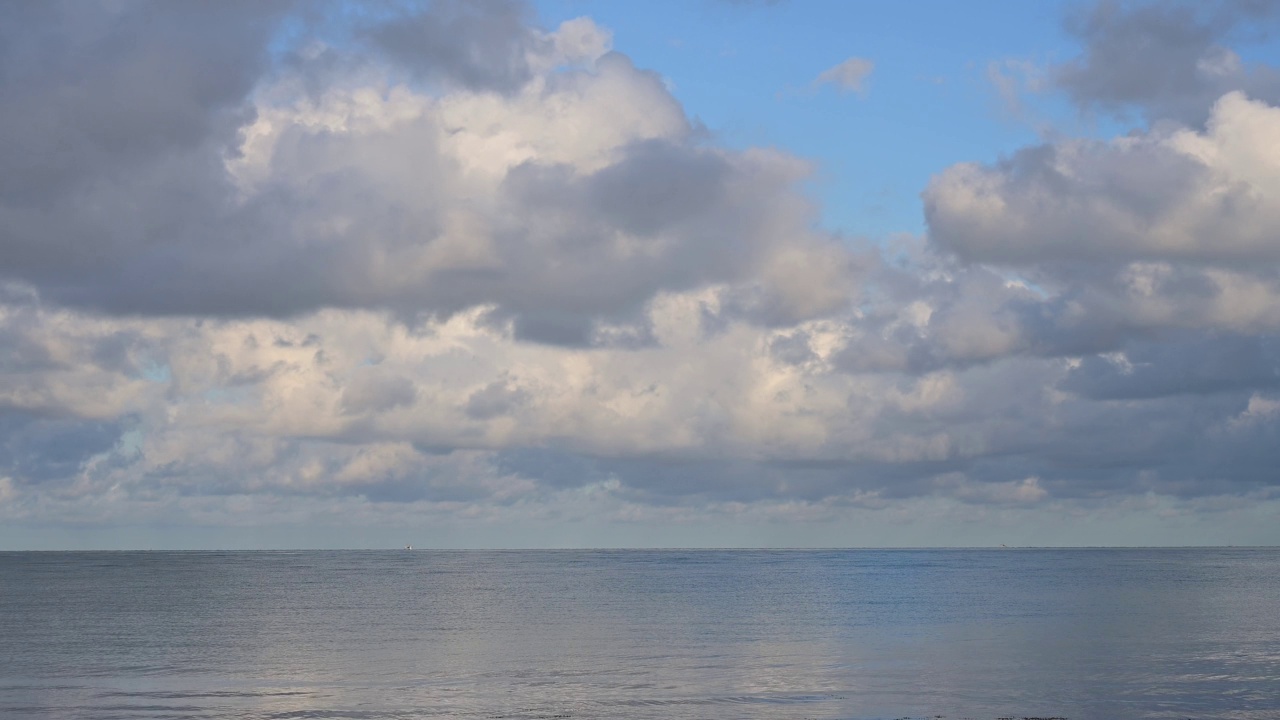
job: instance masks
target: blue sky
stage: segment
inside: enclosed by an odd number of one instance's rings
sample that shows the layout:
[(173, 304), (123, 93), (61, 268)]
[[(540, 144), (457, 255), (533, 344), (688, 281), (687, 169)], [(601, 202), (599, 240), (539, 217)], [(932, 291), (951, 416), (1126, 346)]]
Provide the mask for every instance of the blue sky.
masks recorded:
[(0, 148), (0, 372), (0, 547), (313, 547), (836, 546), (1276, 544), (1280, 534), (1280, 263), (1280, 3), (1004, 2), (589, 2), (582, 0), (302, 4), (285, 1), (242, 6), (54, 3), (8, 6), (0, 16)]

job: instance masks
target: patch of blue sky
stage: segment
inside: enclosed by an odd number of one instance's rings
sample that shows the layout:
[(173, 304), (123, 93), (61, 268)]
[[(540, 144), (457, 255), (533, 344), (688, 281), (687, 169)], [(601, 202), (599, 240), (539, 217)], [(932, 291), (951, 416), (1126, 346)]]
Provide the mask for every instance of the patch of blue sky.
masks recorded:
[(151, 360), (144, 360), (140, 365), (139, 373), (141, 378), (150, 382), (161, 383), (168, 383), (171, 379), (171, 369), (167, 363), (161, 363)]
[(314, 42), (341, 48), (347, 46), (354, 32), (383, 20), (388, 20), (404, 13), (408, 8), (407, 3), (374, 3), (358, 0), (344, 0), (337, 2), (302, 5), (301, 11), (285, 16), (268, 48), (269, 54), (278, 61)]
[(118, 455), (129, 456), (134, 456), (141, 452), (143, 443), (145, 439), (145, 434), (141, 429), (133, 428), (122, 433), (113, 451)]
[(1237, 34), (1239, 43), (1229, 45), (1247, 67), (1261, 64), (1271, 66), (1280, 66), (1280, 45), (1275, 38), (1256, 28), (1247, 28)]

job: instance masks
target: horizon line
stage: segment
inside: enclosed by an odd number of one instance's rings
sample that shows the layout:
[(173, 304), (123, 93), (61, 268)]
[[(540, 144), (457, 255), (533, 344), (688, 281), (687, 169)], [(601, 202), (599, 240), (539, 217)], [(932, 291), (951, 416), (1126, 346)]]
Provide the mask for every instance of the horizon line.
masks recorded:
[(19, 553), (93, 552), (110, 553), (146, 552), (196, 553), (229, 552), (490, 552), (613, 552), (639, 551), (650, 552), (785, 551), (794, 552), (865, 551), (978, 550), (1182, 550), (1205, 549), (1280, 549), (1280, 545), (1224, 545), (1016, 545), (894, 546), (691, 546), (685, 547), (663, 546), (487, 547), (353, 547), (333, 548), (311, 547), (207, 548), (54, 548), (0, 549), (0, 554)]

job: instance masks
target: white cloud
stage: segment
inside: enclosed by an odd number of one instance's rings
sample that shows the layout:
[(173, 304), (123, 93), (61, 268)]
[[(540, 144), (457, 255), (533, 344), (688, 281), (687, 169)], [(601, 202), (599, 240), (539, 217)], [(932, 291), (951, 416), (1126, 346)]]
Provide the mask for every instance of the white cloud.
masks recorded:
[(1102, 142), (1076, 140), (1030, 149), (997, 166), (957, 165), (936, 176), (925, 193), (926, 209), (934, 239), (968, 259), (1016, 266), (1045, 261), (1171, 261), (1234, 266), (1280, 258), (1271, 229), (1280, 218), (1280, 161), (1280, 110), (1232, 92), (1217, 102), (1206, 130), (1155, 131)]
[(1226, 330), (1243, 333), (1273, 333), (1280, 329), (1280, 276), (1273, 268), (1280, 255), (1273, 228), (1280, 225), (1280, 109), (1230, 92), (1217, 102), (1204, 130), (1166, 127), (1107, 141), (1070, 140), (1028, 149), (997, 165), (961, 164), (938, 174), (923, 193), (931, 240), (966, 261), (1017, 271), (1050, 299), (1050, 305), (1037, 310), (1026, 304), (1009, 319), (1011, 351), (1039, 345), (1039, 352), (1079, 353), (1080, 349), (1102, 349), (1140, 331), (1183, 329)]
[(814, 81), (814, 85), (832, 85), (842, 92), (853, 92), (864, 95), (867, 91), (867, 82), (875, 67), (875, 63), (868, 59), (857, 57), (851, 57), (838, 64), (821, 72)]

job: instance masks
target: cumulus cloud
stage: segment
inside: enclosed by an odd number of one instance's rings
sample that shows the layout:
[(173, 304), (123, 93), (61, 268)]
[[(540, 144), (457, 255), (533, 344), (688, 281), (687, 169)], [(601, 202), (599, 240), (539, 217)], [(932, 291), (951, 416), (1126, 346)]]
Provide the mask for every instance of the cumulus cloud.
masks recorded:
[[(449, 314), (482, 304), (515, 323), (521, 337), (562, 344), (586, 344), (598, 322), (632, 317), (654, 294), (724, 282), (763, 293), (770, 312), (790, 320), (836, 310), (855, 279), (833, 240), (809, 229), (814, 210), (794, 190), (808, 170), (792, 158), (764, 151), (733, 152), (705, 144), (657, 76), (608, 51), (609, 35), (588, 20), (570, 21), (552, 33), (530, 26), (523, 5), (433, 3), (425, 12), (384, 20), (316, 57), (347, 54), (352, 60), (309, 67), (305, 53), (294, 59), (300, 70), (267, 73), (262, 66), (195, 55), (170, 64), (149, 56), (146, 66), (195, 73), (207, 63), (232, 76), (197, 98), (186, 112), (196, 118), (177, 144), (141, 148), (127, 170), (110, 155), (123, 139), (31, 122), (28, 137), (7, 134), (9, 153), (82, 142), (80, 156), (103, 156), (101, 172), (82, 167), (50, 179), (38, 195), (28, 185), (0, 196), (0, 223), (6, 248), (2, 274), (34, 284), (48, 300), (115, 313), (287, 316), (329, 307), (386, 308), (408, 315)], [(49, 72), (32, 62), (30, 84), (44, 89), (36, 96), (5, 92), (10, 115), (34, 118), (45, 112), (84, 118), (102, 117), (97, 107), (56, 108), (82, 79)], [(86, 28), (90, 46), (126, 41), (123, 28), (150, 17), (150, 6), (125, 6), (122, 18)], [(217, 19), (254, 28), (270, 24), (258, 8), (227, 5)], [(165, 9), (177, 32), (209, 33), (204, 12)], [(829, 267), (825, 276), (798, 283), (783, 268)], [(98, 85), (84, 103), (119, 103), (114, 93)], [(242, 55), (263, 58), (269, 32), (249, 36), (261, 46)], [(143, 146), (160, 142), (125, 117)], [(147, 84), (148, 78), (111, 77), (111, 82)], [(366, 56), (364, 41), (382, 51)]]
[(1280, 129), (1280, 109), (1232, 92), (1216, 102), (1206, 130), (1155, 131), (1106, 141), (1070, 141), (1023, 150), (998, 166), (958, 165), (938, 176), (926, 191), (926, 211), (936, 240), (969, 260), (1016, 263), (1040, 260), (1095, 262), (1100, 261), (1179, 261), (1240, 267), (1278, 258), (1273, 226), (1280, 217), (1280, 158), (1270, 141)]
[(923, 194), (932, 241), (965, 261), (1008, 268), (1050, 296), (1041, 302), (1004, 304), (1023, 346), (1063, 354), (1113, 349), (1120, 339), (1142, 333), (1192, 329), (1271, 334), (1280, 330), (1280, 277), (1274, 269), (1280, 248), (1274, 228), (1280, 220), (1280, 157), (1270, 151), (1280, 130), (1280, 109), (1230, 92), (1217, 103), (1205, 129), (1156, 130), (1103, 142), (1070, 140), (1028, 149), (997, 165), (961, 164), (937, 175)]
[[(922, 193), (929, 233), (872, 247), (820, 231), (817, 208), (800, 191), (811, 165), (777, 149), (727, 149), (691, 120), (660, 78), (611, 49), (610, 33), (584, 17), (547, 30), (519, 3), (443, 3), (392, 8), (330, 38), (287, 4), (28, 6), (1, 27), (41, 32), (7, 38), (0, 157), (29, 176), (0, 186), (0, 518), (25, 522), (308, 523), (320, 518), (375, 524), (451, 517), (481, 523), (599, 519), (621, 523), (700, 523), (711, 517), (771, 522), (835, 522), (866, 511), (895, 517), (935, 500), (950, 513), (1084, 511), (1121, 498), (1157, 496), (1175, 504), (1275, 498), (1280, 425), (1279, 112), (1268, 96), (1225, 86), (1201, 121), (1158, 123), (1113, 140), (1058, 139), (995, 162), (946, 167)], [(1081, 61), (1054, 77), (1100, 103), (1108, 94), (1090, 83), (1113, 31), (1148, 11), (1102, 9)], [(1115, 101), (1155, 108), (1203, 101), (1195, 84)], [(859, 92), (873, 65), (853, 57), (818, 79)], [(1156, 13), (1188, 26), (1209, 21), (1187, 9)], [(282, 21), (312, 35), (282, 50)], [(1197, 53), (1228, 37), (1214, 29)]]
[(876, 65), (870, 60), (858, 57), (851, 57), (832, 67), (825, 70), (817, 76), (814, 82), (815, 86), (831, 85), (841, 92), (854, 92), (865, 95), (867, 88), (867, 82)]

